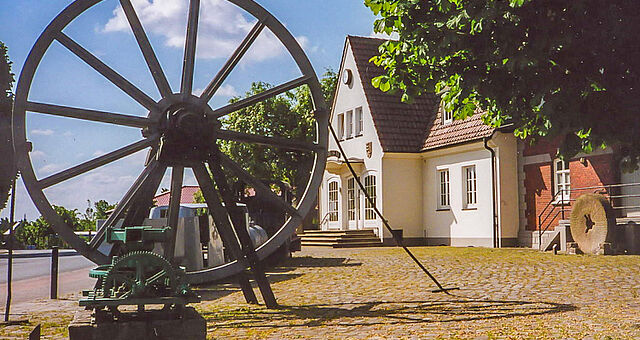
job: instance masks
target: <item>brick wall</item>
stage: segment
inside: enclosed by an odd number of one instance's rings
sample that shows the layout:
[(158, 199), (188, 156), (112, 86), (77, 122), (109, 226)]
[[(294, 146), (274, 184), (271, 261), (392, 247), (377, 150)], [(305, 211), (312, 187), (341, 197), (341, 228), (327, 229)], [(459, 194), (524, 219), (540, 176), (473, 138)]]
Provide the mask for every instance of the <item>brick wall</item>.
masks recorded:
[[(582, 162), (578, 159), (572, 159), (569, 164), (571, 187), (571, 199), (575, 199), (582, 194), (597, 192), (605, 194), (610, 194), (600, 189), (589, 189), (574, 191), (579, 188), (616, 184), (620, 182), (619, 172), (613, 154), (584, 157), (586, 162)], [(538, 216), (553, 198), (554, 185), (553, 166), (551, 162), (544, 163), (524, 165), (525, 178), (524, 182), (525, 190), (525, 200), (526, 206), (525, 213), (527, 220), (526, 230), (538, 230)], [(524, 155), (531, 156), (546, 153), (553, 159), (558, 146), (546, 142), (543, 146), (539, 144), (534, 147), (525, 148)], [(558, 205), (547, 207), (542, 219), (546, 218), (547, 214), (551, 214), (543, 224), (544, 227), (551, 222), (551, 227), (547, 230), (553, 230), (562, 214), (554, 215), (562, 208)], [(565, 218), (569, 219), (570, 204), (566, 208)]]

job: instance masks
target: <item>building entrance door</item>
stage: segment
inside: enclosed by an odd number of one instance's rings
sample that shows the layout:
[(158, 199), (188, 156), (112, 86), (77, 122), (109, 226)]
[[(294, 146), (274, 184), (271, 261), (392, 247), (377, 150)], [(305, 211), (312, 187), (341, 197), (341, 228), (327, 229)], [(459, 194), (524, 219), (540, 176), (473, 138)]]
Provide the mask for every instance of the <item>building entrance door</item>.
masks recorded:
[(359, 191), (354, 178), (352, 177), (347, 180), (347, 222), (348, 230), (356, 230), (361, 229), (359, 226), (360, 222), (359, 205)]

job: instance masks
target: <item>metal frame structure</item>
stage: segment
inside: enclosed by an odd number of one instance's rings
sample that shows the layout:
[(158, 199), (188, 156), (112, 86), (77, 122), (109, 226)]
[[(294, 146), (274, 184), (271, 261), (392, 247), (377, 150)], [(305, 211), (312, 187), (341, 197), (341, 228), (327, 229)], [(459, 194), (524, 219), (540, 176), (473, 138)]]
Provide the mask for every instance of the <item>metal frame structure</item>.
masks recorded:
[[(97, 251), (106, 229), (124, 218), (124, 226), (140, 225), (147, 216), (155, 193), (168, 167), (171, 167), (171, 197), (167, 223), (176, 232), (181, 189), (185, 166), (193, 169), (210, 211), (233, 261), (217, 267), (187, 273), (189, 283), (199, 283), (239, 275), (247, 300), (256, 300), (243, 271), (251, 267), (262, 291), (261, 280), (266, 280), (260, 262), (287, 240), (314, 204), (324, 169), (327, 152), (328, 126), (328, 112), (316, 74), (304, 52), (295, 39), (275, 17), (253, 0), (227, 0), (256, 18), (257, 22), (199, 97), (193, 94), (194, 65), (200, 7), (200, 0), (190, 0), (180, 89), (177, 93), (172, 90), (134, 8), (129, 0), (119, 0), (162, 99), (157, 102), (63, 32), (64, 28), (77, 17), (103, 0), (76, 0), (60, 13), (48, 26), (35, 43), (23, 67), (17, 86), (13, 123), (14, 146), (18, 157), (18, 166), (29, 194), (40, 212), (62, 238), (85, 257), (98, 264), (110, 263), (109, 255)], [(27, 123), (27, 112), (140, 128), (144, 139), (44, 178), (37, 178), (30, 159), (31, 143), (26, 139)], [(123, 197), (91, 242), (85, 242), (56, 214), (43, 190), (145, 149), (149, 149), (150, 156), (144, 169)], [(144, 117), (30, 101), (29, 94), (36, 69), (54, 40), (59, 43), (148, 110), (148, 115)], [(316, 139), (314, 143), (271, 136), (264, 136), (222, 129), (219, 118), (303, 85), (309, 86), (314, 105), (316, 124)], [(264, 28), (268, 28), (282, 43), (297, 65), (302, 76), (242, 100), (214, 109), (207, 104)], [(315, 160), (306, 189), (298, 204), (293, 206), (279, 198), (264, 184), (219, 150), (216, 140), (227, 140), (265, 145), (284, 149), (314, 153)], [(253, 249), (245, 230), (237, 221), (237, 209), (232, 201), (223, 168), (247, 183), (285, 209), (289, 217), (280, 230), (259, 248)], [(175, 141), (172, 136), (188, 134), (193, 125), (206, 127), (185, 140)], [(181, 153), (183, 143), (198, 151), (185, 154)]]

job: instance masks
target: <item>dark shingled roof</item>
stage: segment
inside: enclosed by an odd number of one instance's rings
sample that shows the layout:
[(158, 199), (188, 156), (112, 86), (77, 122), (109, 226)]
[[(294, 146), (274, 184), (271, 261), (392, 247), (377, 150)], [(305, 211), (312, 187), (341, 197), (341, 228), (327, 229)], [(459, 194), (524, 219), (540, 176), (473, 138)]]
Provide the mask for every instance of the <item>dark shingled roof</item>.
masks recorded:
[(462, 121), (456, 120), (444, 126), (441, 123), (439, 108), (440, 99), (433, 95), (423, 95), (414, 99), (412, 104), (401, 103), (401, 93), (390, 94), (382, 92), (371, 85), (371, 79), (384, 73), (383, 69), (368, 61), (374, 56), (378, 54), (378, 46), (386, 40), (374, 38), (349, 36), (347, 38), (352, 50), (364, 90), (383, 151), (388, 152), (418, 152), (445, 146), (471, 141), (490, 135), (494, 129), (482, 123), (479, 113)]

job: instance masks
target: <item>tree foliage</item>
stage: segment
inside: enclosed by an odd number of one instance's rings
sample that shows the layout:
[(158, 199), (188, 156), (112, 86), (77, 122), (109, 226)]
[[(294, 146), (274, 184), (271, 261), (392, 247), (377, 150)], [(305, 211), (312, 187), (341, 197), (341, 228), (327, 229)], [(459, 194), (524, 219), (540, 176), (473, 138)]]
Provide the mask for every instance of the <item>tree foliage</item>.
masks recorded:
[[(40, 249), (48, 249), (55, 245), (61, 247), (68, 247), (66, 243), (59, 238), (49, 223), (41, 216), (33, 221), (24, 221), (23, 225), (16, 229), (15, 236), (16, 241), (24, 246), (33, 245)], [(85, 231), (96, 230), (96, 219), (106, 219), (108, 216), (107, 211), (115, 208), (115, 204), (111, 204), (104, 200), (100, 200), (92, 203), (88, 200), (88, 207), (84, 213), (81, 213), (76, 209), (69, 210), (61, 206), (53, 206), (56, 212), (62, 219), (64, 223), (72, 227), (74, 231)], [(0, 221), (0, 231), (2, 231), (4, 221)]]
[[(55, 245), (61, 247), (68, 247), (57, 235), (49, 223), (41, 216), (35, 220), (25, 223), (15, 231), (15, 239), (24, 246), (33, 245), (40, 249), (48, 249)], [(70, 210), (63, 207), (54, 205), (53, 207), (56, 212), (62, 219), (64, 223), (72, 227), (74, 231), (80, 231), (84, 230), (86, 224), (83, 224), (81, 217), (76, 209)]]
[[(110, 210), (114, 209), (116, 205), (110, 203), (105, 200), (99, 200), (93, 203), (93, 207), (90, 200), (87, 200), (88, 206), (85, 212), (84, 217), (86, 219), (94, 222), (98, 219), (107, 219), (109, 215), (107, 212)], [(94, 225), (95, 228), (95, 222)]]
[(13, 101), (13, 96), (11, 89), (14, 79), (14, 75), (11, 71), (11, 63), (8, 56), (7, 47), (0, 41), (0, 155), (2, 155), (2, 161), (0, 161), (0, 211), (4, 208), (8, 199), (12, 181), (16, 175), (14, 156), (11, 132), (11, 121)]
[(481, 109), (486, 123), (497, 126), (513, 123), (517, 137), (534, 139), (538, 137), (556, 135), (564, 136), (562, 154), (572, 155), (581, 150), (589, 152), (598, 146), (613, 145), (635, 165), (640, 155), (640, 137), (639, 92), (640, 52), (637, 34), (640, 30), (640, 2), (623, 0), (598, 1), (588, 0), (561, 1), (546, 0), (365, 0), (366, 5), (381, 18), (375, 21), (375, 32), (398, 35), (399, 39), (384, 43), (380, 48), (380, 55), (371, 59), (387, 71), (373, 80), (373, 85), (384, 91), (402, 91), (405, 102), (426, 91), (441, 95), (445, 107), (453, 112), (456, 118), (462, 119)]
[[(259, 103), (226, 116), (222, 123), (225, 129), (250, 133), (265, 136), (275, 136), (304, 141), (313, 141), (315, 137), (315, 121), (313, 117), (313, 107), (309, 87), (303, 86), (279, 96), (273, 97)], [(231, 141), (222, 141), (220, 146), (221, 150), (252, 174), (255, 178), (274, 180), (280, 180), (290, 183), (293, 187), (294, 193), (298, 198), (304, 189), (313, 163), (313, 154), (286, 150), (279, 148), (250, 143), (243, 143)], [(327, 70), (323, 76), (321, 83), (326, 101), (332, 101), (337, 81), (337, 74), (331, 70)], [(251, 90), (246, 93), (245, 97), (252, 96), (268, 89), (272, 86), (263, 82), (252, 83)], [(237, 101), (243, 98), (232, 98), (231, 102)]]

